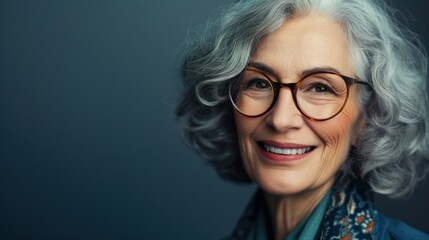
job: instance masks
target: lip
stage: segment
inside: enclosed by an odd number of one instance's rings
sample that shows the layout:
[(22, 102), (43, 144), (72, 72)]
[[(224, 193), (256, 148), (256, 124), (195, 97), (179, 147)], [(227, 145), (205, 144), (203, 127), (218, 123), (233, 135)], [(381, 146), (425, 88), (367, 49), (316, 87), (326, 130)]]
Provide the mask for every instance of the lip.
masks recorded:
[[(316, 147), (311, 145), (307, 145), (292, 143), (283, 143), (272, 141), (258, 141), (257, 144), (260, 152), (264, 158), (270, 162), (277, 163), (290, 163), (304, 158), (311, 154)], [(275, 153), (264, 150), (266, 149), (262, 146), (265, 144), (278, 148), (299, 149), (310, 147), (312, 148), (310, 151), (303, 154), (299, 154), (289, 155)]]

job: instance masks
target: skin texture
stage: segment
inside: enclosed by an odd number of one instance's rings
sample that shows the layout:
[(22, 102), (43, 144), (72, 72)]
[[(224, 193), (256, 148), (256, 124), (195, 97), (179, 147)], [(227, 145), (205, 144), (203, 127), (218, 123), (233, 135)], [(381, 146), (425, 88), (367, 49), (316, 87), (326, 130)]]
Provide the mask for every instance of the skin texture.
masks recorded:
[[(287, 88), (282, 88), (277, 102), (271, 111), (262, 116), (254, 118), (246, 117), (235, 111), (234, 115), (237, 128), (241, 154), (245, 168), (250, 177), (264, 190), (272, 220), (274, 236), (278, 239), (282, 239), (290, 233), (298, 223), (312, 211), (334, 183), (336, 174), (347, 157), (348, 151), (356, 136), (360, 125), (360, 117), (356, 84), (350, 88), (350, 95), (345, 107), (339, 115), (327, 121), (317, 121), (311, 120), (302, 115), (294, 104), (291, 91)], [(285, 83), (296, 82), (304, 71), (315, 68), (328, 67), (337, 69), (341, 74), (354, 77), (353, 71), (349, 62), (349, 46), (341, 25), (323, 15), (315, 13), (297, 15), (287, 19), (279, 29), (263, 38), (258, 45), (256, 51), (250, 62), (264, 65), (272, 70), (271, 78)], [(298, 160), (277, 162), (269, 160), (261, 153), (262, 149), (258, 145), (258, 141), (274, 141), (280, 143), (291, 143), (316, 147), (308, 155)]]

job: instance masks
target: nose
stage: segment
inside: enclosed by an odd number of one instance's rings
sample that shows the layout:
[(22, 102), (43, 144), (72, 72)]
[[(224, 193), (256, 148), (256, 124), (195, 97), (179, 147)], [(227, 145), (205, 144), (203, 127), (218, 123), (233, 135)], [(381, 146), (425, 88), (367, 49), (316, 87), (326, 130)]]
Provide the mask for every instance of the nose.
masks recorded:
[(266, 121), (267, 125), (271, 128), (277, 132), (281, 133), (286, 132), (292, 129), (299, 129), (304, 123), (304, 117), (299, 110), (295, 104), (293, 97), (292, 90), (284, 85), (280, 90), (276, 103), (268, 114)]

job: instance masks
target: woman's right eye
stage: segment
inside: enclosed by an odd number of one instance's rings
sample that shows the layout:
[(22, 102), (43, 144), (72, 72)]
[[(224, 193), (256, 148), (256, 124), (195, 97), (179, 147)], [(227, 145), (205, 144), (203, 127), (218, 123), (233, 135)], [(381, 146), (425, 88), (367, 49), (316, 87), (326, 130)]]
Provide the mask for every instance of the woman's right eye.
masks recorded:
[(243, 87), (246, 90), (264, 90), (269, 89), (271, 85), (270, 84), (268, 80), (259, 78), (252, 78), (254, 79), (245, 80), (244, 83), (245, 83)]

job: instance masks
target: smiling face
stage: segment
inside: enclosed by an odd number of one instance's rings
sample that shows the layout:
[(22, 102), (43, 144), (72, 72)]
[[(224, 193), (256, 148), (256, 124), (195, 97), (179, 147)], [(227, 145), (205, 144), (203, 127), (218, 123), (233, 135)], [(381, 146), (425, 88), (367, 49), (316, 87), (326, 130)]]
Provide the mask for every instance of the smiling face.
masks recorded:
[[(356, 134), (359, 124), (359, 110), (356, 86), (351, 86), (348, 100), (343, 110), (334, 118), (324, 121), (317, 121), (311, 120), (302, 115), (293, 102), (291, 90), (285, 87), (281, 89), (275, 106), (268, 112), (262, 116), (251, 118), (243, 115), (236, 111), (234, 113), (242, 159), (248, 175), (267, 192), (276, 195), (292, 195), (329, 187), (334, 183), (336, 174), (346, 158), (350, 147)], [(348, 42), (341, 25), (322, 15), (309, 14), (298, 15), (288, 19), (279, 29), (263, 38), (259, 43), (256, 51), (250, 61), (252, 66), (257, 68), (273, 80), (285, 83), (296, 82), (304, 74), (315, 69), (334, 69), (344, 75), (354, 77), (349, 61), (349, 49)]]

